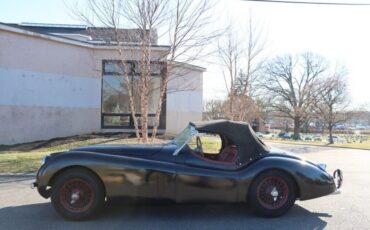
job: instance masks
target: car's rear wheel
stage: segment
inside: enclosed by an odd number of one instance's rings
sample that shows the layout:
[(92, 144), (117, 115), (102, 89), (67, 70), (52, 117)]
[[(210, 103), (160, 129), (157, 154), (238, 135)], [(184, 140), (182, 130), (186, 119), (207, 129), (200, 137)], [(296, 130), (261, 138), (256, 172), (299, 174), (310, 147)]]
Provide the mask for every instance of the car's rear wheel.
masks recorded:
[(291, 209), (296, 199), (296, 186), (294, 180), (290, 176), (283, 172), (274, 170), (263, 173), (256, 178), (253, 182), (250, 188), (249, 193), (249, 201), (254, 209), (259, 215), (267, 217), (275, 217), (280, 216), (284, 214)]
[(71, 169), (64, 172), (56, 178), (52, 185), (51, 200), (54, 207), (58, 213), (67, 219), (74, 220), (82, 220), (90, 218), (97, 214), (99, 210), (104, 205), (104, 191), (103, 186), (98, 177), (91, 172), (85, 169)]

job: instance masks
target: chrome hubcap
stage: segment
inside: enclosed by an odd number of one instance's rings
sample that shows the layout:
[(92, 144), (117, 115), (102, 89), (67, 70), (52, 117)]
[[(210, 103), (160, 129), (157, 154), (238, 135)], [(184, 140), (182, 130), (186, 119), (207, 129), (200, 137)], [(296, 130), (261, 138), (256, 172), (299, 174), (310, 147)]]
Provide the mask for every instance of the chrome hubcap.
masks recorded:
[(77, 202), (80, 197), (80, 196), (79, 192), (75, 192), (71, 194), (71, 202), (69, 203), (73, 204)]
[(273, 199), (275, 203), (277, 199), (279, 194), (278, 189), (277, 191), (276, 187), (273, 187), (272, 191), (270, 192), (272, 193), (270, 193), (273, 198)]

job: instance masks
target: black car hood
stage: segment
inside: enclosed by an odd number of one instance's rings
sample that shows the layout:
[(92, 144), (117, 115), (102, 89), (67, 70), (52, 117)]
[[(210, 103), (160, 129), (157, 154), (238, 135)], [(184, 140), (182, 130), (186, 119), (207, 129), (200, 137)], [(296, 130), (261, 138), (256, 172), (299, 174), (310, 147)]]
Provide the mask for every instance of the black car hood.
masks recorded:
[(69, 150), (70, 151), (76, 151), (93, 152), (105, 154), (118, 155), (144, 156), (150, 156), (155, 154), (161, 151), (165, 145), (166, 144), (128, 144), (126, 145), (96, 145), (80, 147)]

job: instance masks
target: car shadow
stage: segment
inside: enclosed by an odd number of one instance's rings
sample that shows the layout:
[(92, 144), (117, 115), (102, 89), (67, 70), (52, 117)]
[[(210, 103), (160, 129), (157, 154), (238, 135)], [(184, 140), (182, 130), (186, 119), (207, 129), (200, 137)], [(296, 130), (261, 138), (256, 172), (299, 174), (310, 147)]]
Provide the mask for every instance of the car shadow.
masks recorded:
[(328, 223), (321, 218), (331, 218), (329, 214), (312, 212), (296, 204), (290, 212), (281, 217), (268, 219), (255, 216), (251, 210), (244, 205), (240, 204), (182, 204), (178, 205), (172, 204), (157, 204), (153, 205), (143, 204), (128, 204), (114, 205), (110, 204), (105, 206), (100, 216), (91, 220), (80, 222), (66, 221), (57, 214), (50, 203), (42, 203), (12, 207), (5, 207), (0, 209), (0, 223), (4, 229), (42, 229), (46, 228), (51, 229), (87, 229), (91, 230), (96, 229), (166, 229), (172, 228), (181, 229), (243, 229), (247, 228), (258, 229), (323, 229)]

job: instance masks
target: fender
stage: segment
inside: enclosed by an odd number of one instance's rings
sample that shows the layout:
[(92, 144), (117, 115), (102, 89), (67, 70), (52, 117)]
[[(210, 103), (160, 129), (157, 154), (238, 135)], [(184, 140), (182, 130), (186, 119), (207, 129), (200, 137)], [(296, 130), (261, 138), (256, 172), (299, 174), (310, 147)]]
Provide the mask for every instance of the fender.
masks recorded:
[(122, 156), (106, 154), (101, 154), (94, 152), (72, 151), (68, 151), (52, 155), (42, 167), (38, 171), (36, 180), (38, 188), (45, 188), (51, 185), (55, 175), (62, 170), (72, 167), (83, 167), (88, 169), (95, 173), (101, 180), (105, 186), (106, 196), (112, 197), (117, 196), (128, 196), (157, 197), (156, 179), (158, 178), (158, 173), (166, 173), (170, 174), (176, 170), (176, 164), (172, 163), (151, 160), (126, 156)]
[(319, 197), (333, 193), (336, 189), (336, 185), (332, 176), (312, 163), (304, 160), (280, 156), (273, 155), (267, 156), (253, 162), (240, 171), (239, 196), (239, 200), (246, 201), (248, 194), (248, 189), (255, 178), (262, 173), (269, 170), (278, 170), (287, 173), (295, 182), (297, 186), (298, 197), (297, 198), (301, 200), (306, 200)]

